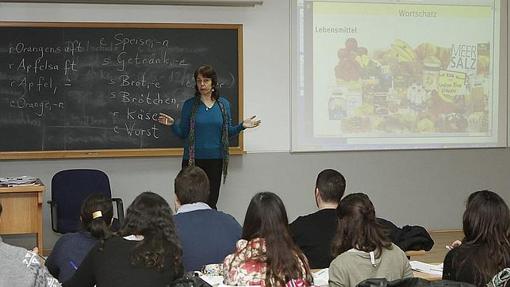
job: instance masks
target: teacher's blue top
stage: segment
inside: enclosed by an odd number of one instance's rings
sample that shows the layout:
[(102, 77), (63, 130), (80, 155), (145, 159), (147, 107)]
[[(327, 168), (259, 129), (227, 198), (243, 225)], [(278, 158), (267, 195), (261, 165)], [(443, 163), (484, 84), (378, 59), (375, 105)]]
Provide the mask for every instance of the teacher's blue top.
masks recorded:
[(220, 97), (211, 108), (207, 108), (205, 104), (198, 99), (194, 97), (185, 101), (182, 108), (181, 115), (181, 119), (177, 121), (172, 127), (173, 132), (182, 139), (185, 139), (184, 152), (183, 159), (189, 159), (189, 148), (188, 136), (190, 129), (190, 120), (193, 104), (196, 99), (200, 101), (196, 114), (195, 125), (195, 159), (223, 159), (223, 149), (221, 140), (222, 132), (223, 117), (218, 102), (222, 102), (226, 110), (228, 125), (228, 132), (230, 137), (236, 136), (244, 129), (242, 124), (232, 125), (230, 103), (224, 98)]

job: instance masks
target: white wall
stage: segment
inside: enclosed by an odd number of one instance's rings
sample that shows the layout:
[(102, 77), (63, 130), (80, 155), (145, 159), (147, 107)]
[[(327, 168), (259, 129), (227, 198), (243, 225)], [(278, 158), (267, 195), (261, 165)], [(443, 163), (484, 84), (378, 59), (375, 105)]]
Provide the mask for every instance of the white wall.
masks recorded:
[(256, 115), (268, 124), (268, 128), (262, 128), (245, 133), (245, 149), (250, 152), (263, 151), (288, 151), (290, 135), (289, 124), (289, 95), (290, 77), (289, 72), (290, 58), (290, 38), (289, 31), (290, 13), (289, 2), (285, 0), (266, 0), (262, 6), (250, 7), (203, 7), (169, 6), (113, 5), (46, 4), (18, 4), (0, 3), (0, 21), (32, 21), (55, 22), (128, 22), (157, 23), (243, 23), (244, 45), (244, 116)]
[[(268, 190), (280, 194), (287, 206), (290, 219), (315, 210), (312, 193), (316, 174), (324, 168), (336, 168), (346, 175), (348, 182), (348, 192), (366, 192), (372, 198), (379, 216), (392, 220), (399, 225), (410, 224), (422, 225), (432, 229), (447, 228), (460, 228), (464, 202), (470, 192), (483, 188), (489, 188), (500, 193), (509, 201), (510, 179), (509, 181), (510, 156), (509, 149), (395, 151), (311, 153), (289, 154), (290, 126), (289, 120), (290, 72), (289, 0), (265, 0), (263, 5), (252, 8), (235, 8), (103, 5), (27, 4), (12, 4), (0, 3), (0, 21), (79, 21), (229, 23), (242, 23), (244, 28), (244, 112), (246, 116), (254, 114), (263, 119), (263, 126), (245, 133), (245, 147), (249, 154), (232, 158), (227, 183), (222, 186), (219, 208), (231, 213), (241, 222), (249, 200), (256, 191)], [(36, 160), (0, 161), (0, 176), (30, 175), (40, 177), (50, 190), (51, 176), (60, 170), (71, 168), (100, 168), (109, 174), (114, 195), (123, 198), (126, 207), (138, 193), (147, 190), (156, 192), (173, 202), (172, 182), (180, 166), (180, 158), (116, 158), (110, 159)], [(47, 205), (45, 205), (45, 247), (50, 249), (56, 238), (50, 228)], [(44, 197), (50, 198), (49, 190)]]

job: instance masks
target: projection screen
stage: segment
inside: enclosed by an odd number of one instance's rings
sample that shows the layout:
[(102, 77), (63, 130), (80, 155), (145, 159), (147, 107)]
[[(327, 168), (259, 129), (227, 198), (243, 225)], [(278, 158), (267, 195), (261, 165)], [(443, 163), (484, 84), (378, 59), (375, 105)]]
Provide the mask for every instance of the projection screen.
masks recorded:
[(292, 122), (291, 151), (309, 151), (453, 148), (500, 147), (506, 146), (506, 97), (500, 90), (500, 75), (507, 65), (500, 60), (501, 47), (507, 47), (501, 40), (501, 0), (387, 1), (327, 1), (293, 0), (292, 25)]

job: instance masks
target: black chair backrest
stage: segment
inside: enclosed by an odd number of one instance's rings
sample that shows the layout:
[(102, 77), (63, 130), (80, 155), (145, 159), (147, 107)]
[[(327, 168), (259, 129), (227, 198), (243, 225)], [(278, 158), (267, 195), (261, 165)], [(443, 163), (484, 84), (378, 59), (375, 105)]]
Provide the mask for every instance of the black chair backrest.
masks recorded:
[(59, 172), (52, 177), (51, 194), (53, 204), (56, 204), (56, 231), (60, 233), (77, 232), (80, 228), (80, 211), (82, 203), (91, 193), (100, 193), (111, 199), (111, 190), (108, 176), (102, 170), (88, 169), (72, 169), (70, 170), (64, 170)]

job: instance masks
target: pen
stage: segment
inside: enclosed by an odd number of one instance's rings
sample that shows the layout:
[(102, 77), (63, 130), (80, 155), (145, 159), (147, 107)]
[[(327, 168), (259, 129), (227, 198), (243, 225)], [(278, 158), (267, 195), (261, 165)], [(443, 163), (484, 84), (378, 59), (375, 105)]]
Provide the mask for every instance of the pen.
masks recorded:
[(77, 270), (78, 268), (75, 263), (71, 260), (70, 259), (69, 264), (74, 268), (72, 269)]

